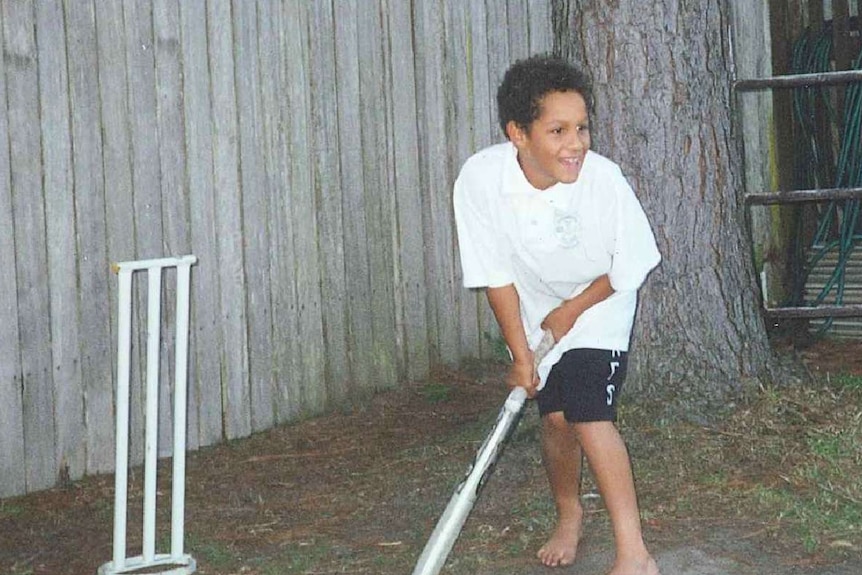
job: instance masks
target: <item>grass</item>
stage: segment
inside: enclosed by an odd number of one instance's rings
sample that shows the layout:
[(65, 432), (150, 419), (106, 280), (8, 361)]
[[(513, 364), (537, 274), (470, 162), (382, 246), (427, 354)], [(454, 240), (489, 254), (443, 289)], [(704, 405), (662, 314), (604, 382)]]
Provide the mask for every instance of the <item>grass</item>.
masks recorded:
[(20, 515), (25, 511), (22, 507), (5, 501), (0, 498), (0, 518), (12, 518)]
[(229, 546), (223, 542), (208, 540), (197, 540), (191, 539), (185, 546), (193, 549), (198, 562), (208, 565), (211, 569), (223, 569), (232, 568), (237, 565), (241, 560)]
[(281, 573), (306, 573), (321, 564), (332, 555), (332, 550), (329, 545), (313, 542), (309, 543), (288, 546), (283, 549), (280, 555), (264, 568), (263, 573), (275, 575)]
[(492, 333), (485, 331), (487, 332), (483, 332), (483, 337), (490, 347), (492, 356), (493, 357), (501, 361), (507, 361), (510, 357), (507, 345), (504, 339), (501, 335)]
[(830, 378), (833, 385), (838, 388), (854, 391), (862, 390), (862, 376), (851, 374), (840, 374), (833, 378)]
[(646, 513), (659, 519), (675, 517), (756, 517), (764, 526), (765, 532), (788, 537), (802, 545), (808, 553), (829, 556), (862, 551), (862, 376), (843, 374), (809, 386), (768, 389), (735, 412), (718, 427), (706, 427), (683, 422), (650, 424), (651, 410), (637, 405), (625, 412), (624, 418), (640, 484), (650, 486), (642, 496), (649, 508)]
[[(832, 561), (862, 551), (862, 377), (845, 373), (810, 385), (768, 388), (735, 409), (720, 425), (710, 426), (662, 418), (663, 407), (624, 401), (619, 422), (633, 459), (643, 520), (671, 532), (676, 526), (703, 519), (751, 525), (750, 533), (787, 546), (788, 552), (801, 552)], [(476, 552), (460, 552), (451, 564), (452, 573), (469, 573), (481, 568), (482, 557), (519, 557), (538, 546), (553, 526), (553, 504), (539, 478), (532, 489), (513, 489), (523, 495), (507, 515), (496, 518), (498, 529), (483, 529), (480, 520), (462, 534), (458, 544)], [(517, 450), (519, 444), (536, 446), (539, 430), (536, 417), (526, 417), (508, 448)], [(607, 530), (607, 518), (600, 500), (589, 503), (601, 526)], [(541, 476), (540, 462), (523, 460), (514, 466), (535, 467)], [(587, 471), (583, 485), (584, 493), (596, 489)], [(525, 447), (521, 457), (536, 451)]]
[(450, 398), (452, 390), (450, 385), (443, 384), (438, 382), (431, 381), (422, 386), (421, 391), (420, 391), (426, 401), (433, 404), (446, 402)]
[[(847, 374), (830, 377), (816, 385), (768, 388), (735, 409), (717, 427), (664, 419), (662, 407), (623, 401), (620, 424), (633, 459), (643, 520), (676, 538), (684, 535), (688, 521), (742, 522), (752, 526), (751, 532), (784, 545), (797, 557), (800, 550), (830, 559), (860, 552), (862, 544), (862, 377)], [(554, 513), (536, 449), (540, 427), (534, 412), (525, 417), (507, 449), (496, 478), (492, 480), (458, 541), (446, 571), (454, 575), (494, 571), (494, 561), (517, 561), (532, 554), (553, 527)], [(325, 572), (384, 573), (408, 572), (416, 558), (409, 542), (427, 535), (404, 532), (397, 546), (376, 549), (371, 555), (357, 547), (328, 544), (322, 540), (295, 544), (244, 561), (256, 574)], [(435, 483), (440, 495), (410, 511), (435, 517), (493, 422), (496, 412), (491, 410), (435, 443), (410, 446), (395, 456), (404, 472), (399, 481), (408, 486)], [(232, 572), (243, 560), (225, 543), (201, 541), (195, 548), (210, 566), (222, 564), (218, 572)], [(420, 391), (429, 404), (453, 400), (453, 386), (429, 381)], [(587, 505), (594, 526), (609, 532), (608, 521), (600, 500), (591, 499)], [(583, 483), (584, 492), (596, 490), (588, 472)], [(406, 469), (423, 469), (417, 484)], [(391, 472), (392, 466), (370, 472), (374, 476)]]
[[(862, 550), (862, 379), (857, 376), (841, 375), (814, 386), (767, 389), (734, 412), (718, 428), (660, 419), (661, 408), (625, 403), (620, 423), (634, 459), (644, 520), (656, 524), (698, 518), (755, 521), (766, 536), (783, 539), (796, 552), (800, 547), (810, 554), (836, 558)], [(537, 418), (528, 415), (511, 441), (504, 462), (509, 468), (502, 479), (496, 477), (498, 493), (485, 495), (486, 502), (508, 495), (514, 497), (510, 507), (474, 513), (471, 526), (459, 537), (460, 552), (453, 553), (448, 572), (455, 574), (494, 570), (488, 562), (529, 556), (553, 527), (553, 503), (546, 490), (536, 449), (540, 429)], [(464, 460), (472, 454), (493, 423), (494, 412), (474, 420), (433, 448), (404, 452), (402, 456), (434, 460), (433, 469), (451, 483), (462, 476)], [(335, 551), (319, 543), (287, 550), (260, 563), (262, 573), (303, 573), (331, 562)], [(394, 572), (390, 565), (377, 568), (356, 557), (343, 556), (340, 563), (354, 565), (357, 573)], [(429, 385), (422, 391), (429, 402), (445, 401), (451, 392), (446, 385)], [(509, 485), (515, 469), (527, 469), (529, 487)], [(608, 524), (600, 501), (592, 499), (589, 505), (599, 526)], [(412, 558), (379, 555), (377, 561), (411, 563)], [(595, 490), (588, 473), (583, 484), (584, 492)]]
[(9, 575), (31, 575), (34, 573), (32, 568), (28, 565), (20, 565), (13, 564), (11, 567), (11, 571)]
[[(200, 573), (212, 575), (257, 575), (329, 573), (386, 574), (409, 572), (436, 519), (494, 421), (499, 407), (488, 401), (453, 416), (454, 407), (472, 406), (496, 385), (473, 381), (478, 368), (465, 375), (445, 374), (419, 386), (420, 402), (405, 402), (403, 414), (394, 403), (385, 409), (396, 410), (388, 434), (353, 421), (351, 434), (335, 434), (328, 425), (314, 424), (303, 434), (301, 425), (269, 439), (261, 452), (286, 455), (256, 472), (248, 459), (262, 436), (221, 448), (247, 472), (223, 478), (212, 489), (213, 508), (202, 517), (217, 517), (225, 526), (189, 520), (185, 548), (197, 559)], [(803, 549), (816, 560), (858, 555), (862, 547), (862, 376), (842, 373), (805, 386), (772, 387), (741, 403), (715, 426), (668, 419), (664, 406), (636, 402), (634, 395), (624, 398), (620, 412), (620, 425), (633, 461), (643, 520), (651, 543), (663, 541), (666, 548), (687, 543), (692, 527), (730, 526), (732, 533), (770, 540), (761, 547), (797, 560)], [(450, 574), (513, 572), (513, 565), (531, 565), (532, 556), (554, 526), (554, 512), (538, 449), (540, 423), (531, 405), (459, 538), (446, 570)], [(592, 541), (611, 541), (609, 522), (600, 499), (585, 499)], [(14, 575), (41, 575), (46, 572), (31, 556), (3, 557), (0, 544), (0, 571)], [(36, 514), (21, 499), (0, 501), (0, 524)], [(354, 438), (367, 430), (369, 444), (388, 438), (386, 457), (376, 457), (374, 449), (358, 450)], [(111, 499), (91, 501), (95, 515), (110, 524)], [(267, 534), (251, 534), (249, 525), (276, 520), (280, 522)], [(394, 442), (391, 438), (419, 429), (423, 433), (410, 440)], [(583, 493), (596, 490), (589, 472), (584, 476)], [(57, 510), (55, 522), (65, 524), (76, 508), (70, 506), (68, 516)], [(300, 480), (325, 487), (322, 491), (301, 488)], [(76, 488), (69, 497), (87, 493)]]

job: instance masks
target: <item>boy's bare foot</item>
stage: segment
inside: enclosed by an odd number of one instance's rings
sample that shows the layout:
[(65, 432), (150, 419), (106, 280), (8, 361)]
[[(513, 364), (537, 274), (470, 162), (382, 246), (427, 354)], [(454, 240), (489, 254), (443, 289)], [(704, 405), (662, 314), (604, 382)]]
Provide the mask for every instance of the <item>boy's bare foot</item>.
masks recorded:
[(645, 558), (617, 559), (613, 568), (608, 575), (660, 575), (657, 564), (651, 556), (647, 555)]
[(574, 562), (581, 533), (583, 518), (583, 509), (579, 507), (569, 518), (561, 516), (553, 534), (544, 546), (537, 552), (537, 556), (544, 565), (549, 567), (568, 566)]

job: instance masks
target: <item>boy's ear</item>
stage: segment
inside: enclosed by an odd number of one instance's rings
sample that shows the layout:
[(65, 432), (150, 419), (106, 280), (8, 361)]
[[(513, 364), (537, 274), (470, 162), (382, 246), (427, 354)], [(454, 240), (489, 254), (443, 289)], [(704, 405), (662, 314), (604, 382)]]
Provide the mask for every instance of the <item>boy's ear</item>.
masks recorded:
[(523, 143), (527, 138), (527, 133), (518, 123), (511, 119), (506, 125), (506, 133), (509, 140), (517, 146)]

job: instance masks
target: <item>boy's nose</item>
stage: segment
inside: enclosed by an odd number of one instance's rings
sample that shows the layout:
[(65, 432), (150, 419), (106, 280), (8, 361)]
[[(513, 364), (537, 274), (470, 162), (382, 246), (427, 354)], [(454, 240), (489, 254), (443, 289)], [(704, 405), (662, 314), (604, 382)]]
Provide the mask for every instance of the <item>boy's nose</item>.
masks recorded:
[(568, 149), (572, 151), (578, 152), (582, 151), (585, 147), (585, 143), (581, 137), (580, 133), (575, 132), (568, 142)]

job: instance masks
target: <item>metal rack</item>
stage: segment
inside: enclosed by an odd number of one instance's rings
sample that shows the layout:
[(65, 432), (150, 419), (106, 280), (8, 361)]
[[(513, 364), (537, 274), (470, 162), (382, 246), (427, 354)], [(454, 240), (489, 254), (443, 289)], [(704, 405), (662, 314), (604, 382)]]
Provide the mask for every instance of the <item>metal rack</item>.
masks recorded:
[[(774, 89), (836, 85), (862, 81), (862, 70), (850, 70), (846, 71), (776, 76), (769, 78), (740, 80), (733, 83), (732, 87), (734, 94), (741, 92)], [(862, 188), (825, 188), (820, 189), (749, 193), (744, 196), (746, 207), (755, 206), (836, 200), (862, 199)], [(768, 308), (764, 300), (764, 314), (769, 319), (786, 319), (790, 318), (803, 319), (849, 317), (862, 317), (862, 305), (826, 305)]]

